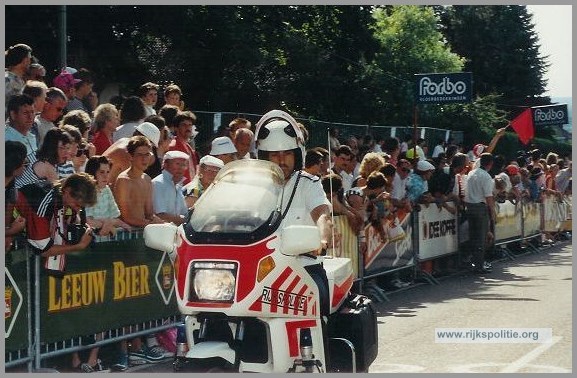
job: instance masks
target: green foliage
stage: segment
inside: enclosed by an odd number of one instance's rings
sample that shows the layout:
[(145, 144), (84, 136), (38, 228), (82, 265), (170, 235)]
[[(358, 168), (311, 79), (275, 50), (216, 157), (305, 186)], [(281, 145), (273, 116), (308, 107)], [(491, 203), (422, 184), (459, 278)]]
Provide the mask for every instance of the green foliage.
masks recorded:
[[(83, 6), (66, 6), (68, 37), (68, 66), (90, 68), (96, 75), (96, 91), (111, 82), (120, 83), (124, 95), (131, 95), (141, 83), (151, 81), (164, 85), (173, 82), (182, 87), (186, 107), (197, 110), (261, 114), (272, 108), (281, 108), (294, 113), (297, 117), (347, 123), (410, 126), (414, 121), (414, 73), (473, 72), (475, 99), (471, 104), (436, 105), (419, 105), (417, 124), (423, 126), (465, 131), (465, 143), (488, 142), (497, 128), (502, 127), (525, 107), (549, 104), (549, 99), (543, 96), (546, 59), (538, 54), (538, 40), (525, 6), (440, 6), (390, 5), (386, 6), (306, 5), (149, 6), (145, 5)], [(59, 6), (23, 6), (6, 6), (6, 46), (21, 42), (32, 45), (36, 57), (48, 68), (48, 84), (59, 69), (57, 46)], [(551, 138), (550, 129), (536, 129), (537, 137)], [(502, 145), (517, 149), (512, 141)]]

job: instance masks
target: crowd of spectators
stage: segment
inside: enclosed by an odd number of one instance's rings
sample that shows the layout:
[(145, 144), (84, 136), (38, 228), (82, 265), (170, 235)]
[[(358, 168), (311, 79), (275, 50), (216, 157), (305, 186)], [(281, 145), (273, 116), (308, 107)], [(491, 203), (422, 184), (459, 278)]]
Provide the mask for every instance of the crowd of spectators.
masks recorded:
[[(220, 169), (233, 160), (255, 158), (254, 133), (252, 122), (242, 118), (235, 119), (213, 136), (210, 152), (204, 157), (195, 149), (196, 115), (184, 104), (182, 91), (175, 83), (164, 87), (162, 105), (158, 100), (159, 84), (148, 82), (137, 87), (132, 97), (117, 96), (102, 104), (93, 90), (94, 79), (89, 69), (66, 67), (49, 84), (45, 80), (46, 70), (32, 57), (32, 48), (21, 43), (6, 50), (6, 124), (5, 128), (6, 158), (6, 251), (10, 248), (11, 238), (26, 229), (28, 241), (44, 259), (85, 248), (93, 235), (112, 236), (120, 229), (126, 230), (164, 222), (182, 223), (188, 210), (211, 183)], [(362, 253), (366, 248), (364, 228), (371, 224), (384, 242), (392, 237), (389, 231), (399, 209), (408, 212), (421, 206), (437, 206), (452, 212), (466, 210), (472, 200), (489, 205), (484, 199), (490, 197), (497, 201), (538, 201), (545, 195), (563, 196), (571, 192), (571, 161), (552, 152), (545, 155), (536, 147), (518, 153), (514, 160), (491, 154), (505, 130), (500, 128), (488, 145), (476, 144), (468, 152), (450, 140), (436, 140), (434, 150), (429, 154), (426, 139), (415, 140), (409, 135), (399, 138), (364, 135), (342, 137), (337, 128), (330, 130), (330, 151), (318, 146), (306, 151), (304, 170), (321, 178), (335, 215), (346, 215), (352, 231), (358, 235)], [(154, 341), (137, 339), (131, 341), (132, 349), (122, 346), (117, 370), (125, 370), (128, 363), (158, 362), (168, 355)], [(73, 246), (54, 229), (40, 231), (39, 226), (56, 218), (63, 229), (82, 221), (80, 215), (85, 207), (88, 226), (78, 245)], [(490, 193), (482, 192), (479, 198), (471, 199), (467, 182), (480, 169), (485, 171)], [(84, 363), (74, 356), (73, 367), (86, 372), (102, 370), (102, 364), (95, 354)], [(65, 263), (61, 260), (55, 270), (63, 269)], [(56, 203), (55, 208), (47, 210), (46, 205)], [(472, 264), (483, 263), (481, 255)]]

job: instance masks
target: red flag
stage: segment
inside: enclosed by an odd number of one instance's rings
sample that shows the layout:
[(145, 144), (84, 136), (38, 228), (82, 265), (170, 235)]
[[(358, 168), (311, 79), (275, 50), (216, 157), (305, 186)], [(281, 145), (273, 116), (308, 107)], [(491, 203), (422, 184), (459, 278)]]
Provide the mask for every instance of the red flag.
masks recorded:
[(515, 131), (517, 133), (520, 140), (523, 144), (528, 144), (530, 140), (534, 137), (534, 130), (533, 117), (532, 113), (531, 108), (528, 108), (520, 114), (514, 119), (510, 123), (511, 126)]

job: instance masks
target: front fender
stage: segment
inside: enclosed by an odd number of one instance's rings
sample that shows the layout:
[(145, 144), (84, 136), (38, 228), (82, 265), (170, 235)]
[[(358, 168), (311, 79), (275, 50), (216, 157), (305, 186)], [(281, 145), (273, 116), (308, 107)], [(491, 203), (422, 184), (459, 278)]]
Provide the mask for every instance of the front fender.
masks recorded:
[(227, 361), (232, 364), (234, 364), (236, 355), (235, 351), (229, 346), (227, 342), (219, 341), (205, 341), (193, 345), (186, 354), (186, 358), (201, 359), (219, 357)]

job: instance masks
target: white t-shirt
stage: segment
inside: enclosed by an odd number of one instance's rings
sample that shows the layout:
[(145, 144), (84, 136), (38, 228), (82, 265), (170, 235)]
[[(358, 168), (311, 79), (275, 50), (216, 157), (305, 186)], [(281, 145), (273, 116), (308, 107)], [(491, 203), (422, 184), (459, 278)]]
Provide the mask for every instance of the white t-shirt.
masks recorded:
[(398, 173), (395, 173), (393, 180), (392, 187), (391, 197), (397, 200), (401, 200), (407, 196), (406, 188), (406, 184), (408, 180), (408, 176), (403, 180)]
[(479, 169), (475, 169), (468, 174), (467, 185), (467, 190), (465, 193), (465, 202), (470, 203), (486, 203), (486, 197), (493, 197), (494, 181), (491, 177), (488, 172), (481, 168), (477, 168)]
[(445, 152), (445, 148), (441, 145), (436, 145), (433, 151), (432, 157), (434, 158), (438, 156), (440, 153)]

